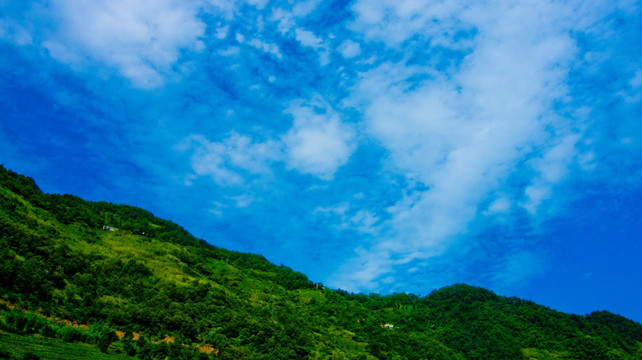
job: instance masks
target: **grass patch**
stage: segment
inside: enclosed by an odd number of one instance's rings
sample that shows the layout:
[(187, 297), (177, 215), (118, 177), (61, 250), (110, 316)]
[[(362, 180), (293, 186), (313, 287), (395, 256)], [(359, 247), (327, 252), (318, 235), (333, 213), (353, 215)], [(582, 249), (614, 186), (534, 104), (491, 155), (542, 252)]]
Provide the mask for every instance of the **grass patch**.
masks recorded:
[(94, 346), (86, 344), (76, 343), (69, 343), (55, 339), (44, 338), (40, 336), (29, 336), (21, 335), (0, 331), (0, 353), (6, 356), (8, 354), (10, 359), (22, 359), (26, 353), (36, 354), (40, 359), (55, 360), (91, 359), (104, 360), (127, 359), (135, 359), (123, 354), (115, 354), (112, 349), (106, 354), (101, 352)]

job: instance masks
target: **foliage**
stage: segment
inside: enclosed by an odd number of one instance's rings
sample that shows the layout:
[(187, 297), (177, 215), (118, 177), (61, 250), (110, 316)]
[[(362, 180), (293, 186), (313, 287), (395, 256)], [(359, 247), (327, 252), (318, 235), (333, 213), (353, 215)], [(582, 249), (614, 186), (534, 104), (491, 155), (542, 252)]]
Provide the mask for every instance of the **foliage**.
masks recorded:
[[(74, 196), (43, 194), (32, 180), (0, 167), (0, 298), (7, 306), (1, 311), (0, 326), (17, 337), (36, 336), (72, 344), (91, 344), (98, 354), (132, 356), (144, 359), (190, 359), (194, 358), (241, 359), (521, 359), (540, 358), (593, 359), (639, 359), (642, 352), (642, 325), (608, 312), (595, 312), (586, 316), (564, 314), (522, 299), (501, 297), (488, 290), (461, 284), (439, 289), (424, 297), (409, 294), (367, 295), (327, 289), (288, 267), (273, 265), (260, 255), (239, 253), (218, 248), (192, 236), (181, 227), (138, 208), (101, 202), (88, 202)], [(394, 324), (394, 329), (385, 328), (383, 324)]]
[(113, 350), (108, 354), (101, 353), (98, 349), (91, 345), (79, 343), (70, 343), (57, 339), (53, 339), (42, 337), (35, 335), (22, 335), (10, 333), (5, 333), (0, 330), (0, 359), (20, 360), (33, 355), (37, 356), (41, 359), (52, 360), (67, 360), (86, 359), (99, 360), (134, 359), (124, 354), (118, 354)]

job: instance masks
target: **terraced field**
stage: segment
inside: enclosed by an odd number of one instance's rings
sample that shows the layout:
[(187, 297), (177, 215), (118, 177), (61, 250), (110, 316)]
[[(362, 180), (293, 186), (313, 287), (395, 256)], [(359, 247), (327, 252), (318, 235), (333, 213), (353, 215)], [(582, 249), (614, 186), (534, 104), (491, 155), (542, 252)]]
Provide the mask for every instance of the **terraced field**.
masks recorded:
[(39, 336), (26, 336), (0, 331), (0, 359), (23, 359), (27, 353), (35, 355), (41, 359), (54, 360), (65, 360), (86, 359), (105, 360), (128, 359), (135, 359), (124, 354), (117, 354), (114, 349), (110, 349), (107, 354), (101, 352), (94, 346), (86, 344), (76, 343), (69, 343), (59, 340), (46, 338)]

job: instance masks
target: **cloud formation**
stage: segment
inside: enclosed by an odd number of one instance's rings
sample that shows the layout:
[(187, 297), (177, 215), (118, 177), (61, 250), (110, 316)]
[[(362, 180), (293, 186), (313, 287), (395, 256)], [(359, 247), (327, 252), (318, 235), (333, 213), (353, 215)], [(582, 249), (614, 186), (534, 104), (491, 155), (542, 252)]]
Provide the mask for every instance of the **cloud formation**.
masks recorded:
[(243, 172), (250, 176), (271, 173), (272, 164), (276, 162), (285, 162), (288, 168), (303, 174), (309, 174), (323, 180), (331, 180), (338, 169), (347, 163), (351, 154), (355, 148), (355, 131), (351, 126), (342, 122), (337, 113), (327, 105), (317, 99), (313, 103), (297, 101), (285, 111), (293, 118), (292, 126), (276, 140), (270, 139), (263, 142), (254, 142), (250, 137), (233, 132), (226, 138), (218, 142), (213, 142), (201, 135), (193, 135), (183, 140), (176, 148), (181, 152), (193, 150), (191, 161), (195, 176), (210, 175), (218, 185), (240, 185), (245, 183)]
[(166, 75), (174, 72), (173, 66), (179, 60), (182, 50), (199, 51), (205, 46), (199, 39), (204, 33), (205, 25), (197, 16), (198, 6), (194, 1), (154, 0), (117, 0), (108, 2), (96, 0), (79, 2), (68, 0), (56, 0), (51, 2), (50, 10), (57, 19), (54, 32), (43, 44), (53, 58), (76, 67), (84, 68), (92, 61), (116, 69), (119, 74), (131, 81), (134, 86), (142, 88), (153, 88), (164, 84)]
[(280, 145), (273, 141), (258, 143), (253, 142), (251, 138), (233, 132), (226, 138), (219, 142), (212, 142), (201, 135), (190, 136), (177, 146), (178, 151), (193, 150), (191, 161), (194, 172), (197, 176), (209, 175), (217, 184), (225, 186), (245, 184), (245, 177), (269, 174), (270, 170), (269, 162), (282, 158)]
[[(388, 238), (371, 247), (377, 255), (371, 261), (384, 264), (394, 261), (409, 262), (441, 255), (461, 236), (469, 232), (475, 218), (501, 211), (511, 211), (517, 204), (534, 215), (568, 172), (576, 154), (574, 146), (580, 136), (581, 129), (571, 127), (573, 117), (554, 111), (554, 105), (568, 95), (567, 82), (571, 64), (577, 53), (570, 31), (572, 7), (564, 4), (543, 2), (516, 5), (502, 2), (480, 5), (458, 2), (436, 3), (432, 5), (403, 1), (368, 6), (362, 1), (353, 6), (359, 15), (353, 27), (407, 53), (403, 42), (419, 34), (442, 47), (456, 51), (468, 49), (458, 65), (445, 68), (433, 65), (429, 58), (409, 66), (407, 61), (384, 64), (362, 75), (353, 95), (355, 102), (363, 106), (368, 133), (377, 138), (390, 152), (390, 167), (425, 186), (426, 190), (410, 194), (388, 209), (391, 216)], [(374, 281), (381, 273), (363, 271), (355, 274), (353, 288), (377, 288), (383, 285)], [(512, 182), (511, 175), (517, 167), (525, 167), (532, 174), (525, 187)], [(450, 34), (474, 30), (472, 37), (444, 36), (441, 32), (444, 25)], [(511, 189), (509, 194), (495, 195), (504, 188)], [(364, 268), (377, 268), (372, 264), (364, 264)], [(483, 207), (490, 197), (489, 207)]]
[(316, 109), (308, 105), (299, 106), (295, 105), (287, 110), (294, 117), (294, 123), (290, 130), (284, 135), (283, 140), (287, 150), (287, 162), (289, 167), (296, 169), (300, 172), (314, 175), (326, 180), (331, 180), (339, 167), (346, 164), (354, 148), (354, 131), (349, 125), (342, 123), (338, 115), (331, 108)]

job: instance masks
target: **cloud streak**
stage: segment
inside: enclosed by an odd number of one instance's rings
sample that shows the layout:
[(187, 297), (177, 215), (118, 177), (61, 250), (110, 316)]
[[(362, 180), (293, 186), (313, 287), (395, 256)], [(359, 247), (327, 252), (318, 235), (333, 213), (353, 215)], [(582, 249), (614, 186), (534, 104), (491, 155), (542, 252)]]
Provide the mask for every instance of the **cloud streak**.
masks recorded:
[[(570, 33), (572, 7), (564, 4), (543, 2), (512, 4), (497, 2), (491, 7), (459, 2), (440, 3), (416, 12), (418, 3), (401, 1), (372, 7), (358, 1), (354, 6), (359, 15), (352, 26), (363, 30), (365, 36), (382, 40), (386, 45), (408, 52), (406, 41), (419, 34), (428, 37), (428, 42), (454, 50), (469, 49), (456, 67), (440, 68), (431, 64), (429, 58), (411, 65), (406, 61), (384, 64), (362, 75), (353, 95), (356, 103), (363, 106), (368, 133), (378, 139), (390, 152), (389, 167), (424, 185), (427, 190), (407, 196), (388, 209), (391, 216), (388, 233), (370, 248), (376, 255), (363, 265), (364, 269), (376, 268), (370, 261), (388, 268), (390, 263), (406, 263), (442, 255), (463, 235), (476, 231), (471, 225), (477, 218), (500, 211), (511, 212), (517, 204), (535, 216), (551, 196), (555, 185), (563, 180), (576, 156), (575, 146), (583, 130), (573, 125), (573, 116), (555, 111), (555, 105), (569, 95), (567, 83), (572, 62), (578, 52)], [(369, 288), (374, 290), (385, 287), (379, 271), (355, 273), (347, 287), (355, 289)], [(473, 37), (446, 37), (437, 34), (443, 26), (448, 27), (450, 33), (474, 33)], [(526, 178), (511, 179), (514, 169), (525, 168)], [(457, 246), (471, 247), (465, 241)], [(484, 207), (490, 198), (492, 205)]]
[(192, 150), (191, 162), (195, 175), (201, 176), (208, 175), (218, 184), (223, 186), (242, 185), (247, 177), (255, 175), (266, 175), (270, 173), (269, 163), (282, 157), (280, 145), (272, 140), (262, 143), (255, 143), (249, 137), (233, 133), (226, 138), (219, 142), (213, 142), (200, 135), (192, 135), (177, 146), (177, 150), (182, 152)]

